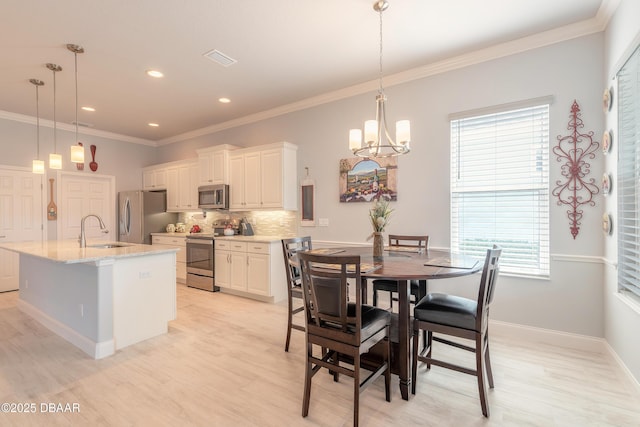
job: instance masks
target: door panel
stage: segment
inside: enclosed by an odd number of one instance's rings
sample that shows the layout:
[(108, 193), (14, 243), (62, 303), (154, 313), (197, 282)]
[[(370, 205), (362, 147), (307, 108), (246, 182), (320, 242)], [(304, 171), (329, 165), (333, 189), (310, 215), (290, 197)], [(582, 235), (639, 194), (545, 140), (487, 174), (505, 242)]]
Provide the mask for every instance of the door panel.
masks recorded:
[[(44, 237), (43, 216), (43, 196), (42, 191), (43, 175), (36, 175), (26, 168), (6, 167), (0, 167), (0, 241), (5, 242), (30, 241), (41, 241)], [(15, 253), (0, 249), (0, 292), (19, 289), (19, 256)]]

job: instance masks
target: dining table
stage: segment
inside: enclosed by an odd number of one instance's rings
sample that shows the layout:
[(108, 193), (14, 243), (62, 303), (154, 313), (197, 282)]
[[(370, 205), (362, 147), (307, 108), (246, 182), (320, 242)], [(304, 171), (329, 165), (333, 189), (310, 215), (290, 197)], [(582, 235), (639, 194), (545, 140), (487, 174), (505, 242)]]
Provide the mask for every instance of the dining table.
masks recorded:
[[(449, 250), (435, 249), (421, 249), (405, 247), (394, 248), (390, 247), (385, 248), (382, 256), (373, 256), (372, 246), (344, 246), (338, 247), (315, 249), (311, 252), (344, 256), (360, 255), (361, 261), (361, 269), (362, 297), (363, 303), (367, 303), (367, 280), (372, 279), (388, 279), (398, 281), (398, 304), (397, 323), (392, 320), (392, 327), (397, 325), (397, 343), (392, 339), (392, 347), (395, 351), (394, 356), (396, 362), (395, 371), (399, 378), (399, 385), (403, 399), (408, 400), (411, 383), (411, 349), (412, 319), (410, 307), (410, 280), (417, 280), (421, 282), (422, 293), (426, 292), (426, 280), (453, 278), (475, 274), (482, 270), (484, 264), (480, 260), (453, 252)], [(391, 337), (395, 338), (394, 330)]]

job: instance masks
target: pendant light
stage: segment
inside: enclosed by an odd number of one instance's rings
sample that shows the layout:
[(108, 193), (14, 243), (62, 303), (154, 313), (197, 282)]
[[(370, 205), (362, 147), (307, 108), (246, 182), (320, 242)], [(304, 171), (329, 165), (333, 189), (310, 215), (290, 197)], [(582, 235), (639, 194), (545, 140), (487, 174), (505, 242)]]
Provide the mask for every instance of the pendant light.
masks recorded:
[(68, 50), (74, 53), (75, 67), (75, 141), (77, 144), (72, 145), (70, 148), (71, 162), (76, 163), (80, 163), (84, 164), (84, 148), (82, 144), (78, 140), (78, 78), (77, 55), (79, 53), (84, 53), (84, 49), (80, 46), (73, 44), (67, 44), (66, 46)]
[(44, 161), (40, 160), (39, 151), (40, 134), (39, 113), (39, 87), (44, 85), (43, 81), (36, 79), (30, 79), (29, 81), (35, 86), (36, 90), (36, 114), (37, 136), (37, 142), (36, 159), (32, 163), (32, 172), (36, 174), (44, 174), (45, 168)]
[(49, 169), (62, 169), (62, 156), (57, 153), (57, 133), (56, 110), (56, 72), (62, 71), (62, 67), (56, 64), (46, 63), (47, 68), (53, 72), (53, 111), (54, 133), (54, 152), (49, 155)]
[(382, 13), (388, 8), (389, 4), (386, 0), (380, 0), (373, 3), (373, 9), (379, 13), (380, 42), (379, 45), (379, 89), (376, 98), (376, 120), (369, 120), (364, 123), (364, 145), (362, 141), (362, 129), (351, 129), (349, 132), (349, 147), (356, 156), (365, 157), (392, 157), (409, 153), (410, 149), (410, 124), (409, 120), (403, 120), (396, 122), (396, 141), (392, 139), (387, 129), (386, 120), (385, 102), (387, 99), (384, 93), (382, 82)]

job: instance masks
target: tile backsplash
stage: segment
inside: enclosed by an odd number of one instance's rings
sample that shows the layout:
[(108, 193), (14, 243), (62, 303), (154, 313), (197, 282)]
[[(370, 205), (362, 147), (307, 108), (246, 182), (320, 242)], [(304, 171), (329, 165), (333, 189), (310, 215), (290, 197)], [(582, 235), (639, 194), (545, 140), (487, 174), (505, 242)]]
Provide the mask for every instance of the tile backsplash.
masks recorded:
[(207, 211), (206, 216), (201, 212), (184, 212), (179, 214), (178, 221), (184, 223), (187, 231), (194, 225), (198, 225), (202, 228), (204, 232), (212, 232), (215, 226), (221, 226), (228, 222), (233, 222), (236, 226), (244, 216), (253, 225), (254, 233), (258, 235), (280, 236), (284, 237), (295, 236), (297, 232), (298, 213), (295, 211), (282, 211), (248, 211), (244, 212), (214, 211)]

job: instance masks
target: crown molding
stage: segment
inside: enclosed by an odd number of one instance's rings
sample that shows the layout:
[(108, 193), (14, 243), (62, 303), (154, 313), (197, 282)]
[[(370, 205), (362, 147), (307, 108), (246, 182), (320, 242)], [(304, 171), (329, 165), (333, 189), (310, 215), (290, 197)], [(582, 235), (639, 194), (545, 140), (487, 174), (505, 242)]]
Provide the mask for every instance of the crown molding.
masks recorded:
[[(562, 27), (503, 43), (408, 70), (384, 77), (385, 87), (401, 84), (466, 67), (472, 65), (516, 54), (603, 31), (619, 4), (621, 0), (603, 0), (596, 17)], [(253, 123), (270, 118), (336, 101), (377, 90), (379, 83), (377, 79), (295, 102), (236, 119), (181, 134), (158, 141), (158, 145), (165, 145), (218, 132), (224, 130)]]
[[(95, 129), (80, 126), (78, 129), (79, 134), (95, 136), (118, 141), (157, 147), (158, 144), (154, 141)], [(37, 121), (36, 117), (0, 110), (0, 119), (4, 119), (34, 125), (36, 125)], [(57, 129), (68, 131), (74, 133), (76, 129), (74, 125), (58, 122), (56, 124)], [(40, 119), (40, 126), (52, 128), (54, 127), (54, 122), (46, 119)]]

